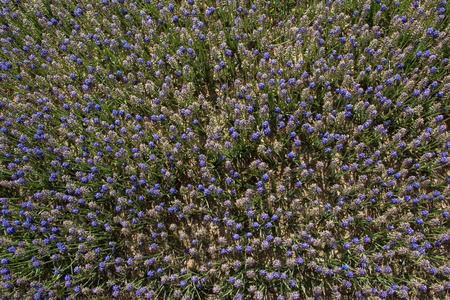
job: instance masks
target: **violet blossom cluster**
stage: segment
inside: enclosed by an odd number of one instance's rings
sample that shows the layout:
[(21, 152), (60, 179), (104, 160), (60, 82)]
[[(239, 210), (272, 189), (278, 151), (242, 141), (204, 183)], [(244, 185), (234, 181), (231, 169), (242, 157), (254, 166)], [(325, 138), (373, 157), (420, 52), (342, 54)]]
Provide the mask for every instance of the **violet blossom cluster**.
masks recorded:
[(306, 1), (168, 0), (154, 1), (104, 0), (82, 1), (4, 0), (0, 12), (0, 178), (1, 226), (0, 247), (0, 299), (307, 299), (444, 299), (450, 295), (449, 131), (450, 75), (447, 1), (358, 1), (346, 0)]

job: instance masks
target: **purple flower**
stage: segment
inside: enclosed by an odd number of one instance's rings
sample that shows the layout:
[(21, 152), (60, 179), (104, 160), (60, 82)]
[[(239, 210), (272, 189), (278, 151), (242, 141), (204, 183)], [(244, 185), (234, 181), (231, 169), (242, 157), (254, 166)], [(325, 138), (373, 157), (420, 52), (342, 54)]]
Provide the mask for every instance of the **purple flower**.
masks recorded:
[(215, 10), (215, 8), (213, 7), (209, 7), (206, 11), (205, 13), (207, 17), (208, 16), (209, 16), (213, 14)]

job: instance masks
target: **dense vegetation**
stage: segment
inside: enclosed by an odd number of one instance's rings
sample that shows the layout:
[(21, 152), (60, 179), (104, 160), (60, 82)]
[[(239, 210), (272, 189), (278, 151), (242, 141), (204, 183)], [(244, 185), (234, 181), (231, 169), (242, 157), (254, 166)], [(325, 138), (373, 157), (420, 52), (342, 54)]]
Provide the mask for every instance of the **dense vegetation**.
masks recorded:
[(236, 299), (429, 299), (450, 297), (449, 161), (450, 135), (448, 129), (450, 103), (449, 20), (446, 1), (343, 1), (263, 1), (211, 0), (164, 1), (84, 0), (80, 1), (4, 0), (0, 16), (0, 193), (2, 234), (0, 240), (0, 295), (5, 299)]

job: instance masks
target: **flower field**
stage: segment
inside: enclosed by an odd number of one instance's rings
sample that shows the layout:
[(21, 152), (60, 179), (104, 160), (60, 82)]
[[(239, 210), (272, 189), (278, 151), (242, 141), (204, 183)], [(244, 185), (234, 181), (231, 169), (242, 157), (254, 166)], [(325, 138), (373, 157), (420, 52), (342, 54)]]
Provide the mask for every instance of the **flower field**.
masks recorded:
[(1, 205), (0, 264), (0, 299), (269, 299), (448, 299), (450, 295), (450, 132), (450, 47), (450, 20), (446, 0), (405, 1), (207, 0), (79, 0), (2, 0), (0, 14), (0, 198)]

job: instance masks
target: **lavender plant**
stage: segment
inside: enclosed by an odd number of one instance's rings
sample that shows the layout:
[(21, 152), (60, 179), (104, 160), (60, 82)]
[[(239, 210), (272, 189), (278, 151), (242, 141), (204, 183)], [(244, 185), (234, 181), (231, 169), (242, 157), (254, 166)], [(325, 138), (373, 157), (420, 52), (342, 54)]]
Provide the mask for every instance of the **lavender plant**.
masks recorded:
[(284, 1), (198, 0), (165, 1), (91, 0), (81, 1), (3, 0), (0, 15), (0, 128), (0, 192), (2, 233), (0, 237), (0, 294), (3, 299), (328, 299), (444, 299), (450, 296), (449, 131), (450, 75), (447, 1), (343, 1)]

